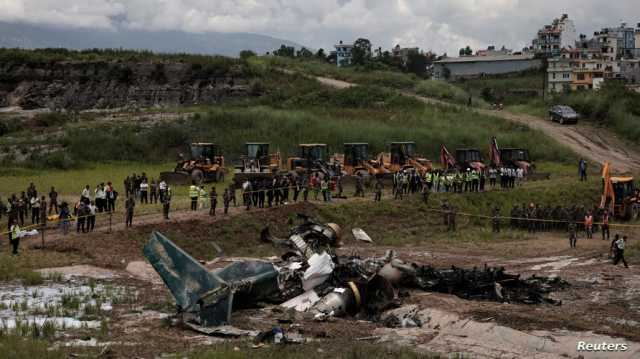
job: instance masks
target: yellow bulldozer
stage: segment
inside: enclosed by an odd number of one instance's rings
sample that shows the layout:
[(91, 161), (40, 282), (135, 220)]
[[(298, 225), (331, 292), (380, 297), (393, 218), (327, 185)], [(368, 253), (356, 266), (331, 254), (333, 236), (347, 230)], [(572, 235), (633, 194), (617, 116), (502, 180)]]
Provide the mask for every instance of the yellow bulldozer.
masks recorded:
[(186, 159), (184, 155), (180, 153), (180, 158), (173, 172), (162, 172), (160, 175), (161, 180), (171, 184), (189, 184), (193, 181), (197, 184), (201, 184), (205, 182), (223, 182), (226, 170), (224, 157), (220, 152), (218, 145), (211, 143), (190, 143), (190, 158)]
[(428, 171), (432, 169), (432, 161), (416, 154), (416, 143), (411, 141), (406, 142), (391, 142), (389, 145), (389, 152), (380, 154), (378, 161), (383, 164), (383, 167), (390, 172), (393, 173), (404, 170), (408, 170), (415, 169), (422, 177)]
[(318, 172), (330, 178), (336, 175), (334, 170), (328, 162), (329, 158), (328, 154), (329, 150), (327, 144), (315, 143), (308, 144), (298, 144), (298, 156), (287, 158), (287, 170), (299, 174), (306, 172)]
[(344, 154), (335, 154), (332, 162), (340, 165), (343, 173), (350, 176), (360, 174), (367, 176), (380, 177), (390, 172), (387, 169), (383, 167), (381, 162), (369, 158), (369, 143), (343, 143)]
[(239, 163), (235, 165), (234, 181), (238, 186), (246, 180), (263, 179), (267, 179), (271, 178), (280, 171), (281, 165), (281, 157), (279, 152), (269, 154), (269, 143), (250, 142), (245, 144), (246, 151), (246, 155), (241, 156)]

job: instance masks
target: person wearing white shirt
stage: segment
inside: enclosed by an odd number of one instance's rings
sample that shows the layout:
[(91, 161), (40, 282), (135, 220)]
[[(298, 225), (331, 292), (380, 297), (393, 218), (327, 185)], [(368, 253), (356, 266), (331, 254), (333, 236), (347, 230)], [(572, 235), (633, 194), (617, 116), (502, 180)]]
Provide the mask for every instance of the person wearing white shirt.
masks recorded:
[(96, 213), (96, 209), (97, 209), (96, 205), (93, 200), (88, 206), (87, 209), (87, 228), (89, 232), (92, 232), (95, 226)]
[(167, 183), (163, 180), (161, 180), (158, 185), (159, 191), (160, 202), (163, 203), (164, 201), (164, 197), (166, 193), (167, 189)]
[(614, 242), (615, 248), (616, 248), (614, 260), (613, 265), (617, 265), (621, 260), (625, 267), (625, 268), (629, 268), (629, 267), (624, 257), (624, 251), (626, 243), (627, 236), (623, 236), (623, 237)]
[(90, 186), (88, 185), (86, 185), (81, 194), (81, 201), (86, 202), (90, 202), (91, 198), (90, 197), (91, 195), (90, 190)]
[(140, 203), (148, 203), (148, 195), (149, 185), (146, 179), (143, 179), (141, 183), (140, 184)]
[(104, 209), (106, 205), (106, 193), (103, 182), (96, 187), (95, 192), (95, 208), (96, 206), (98, 212), (103, 212)]

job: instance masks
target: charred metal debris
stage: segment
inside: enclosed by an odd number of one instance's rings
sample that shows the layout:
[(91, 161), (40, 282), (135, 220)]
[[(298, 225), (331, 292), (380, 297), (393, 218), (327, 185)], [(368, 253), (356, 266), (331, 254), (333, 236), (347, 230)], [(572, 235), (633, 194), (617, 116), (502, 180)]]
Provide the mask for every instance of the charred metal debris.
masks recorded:
[(356, 255), (338, 256), (333, 249), (341, 244), (341, 228), (334, 223), (322, 224), (304, 215), (298, 215), (301, 223), (291, 228), (287, 239), (274, 237), (266, 227), (262, 232), (260, 238), (286, 250), (277, 262), (259, 260), (236, 262), (223, 268), (210, 271), (160, 233), (154, 232), (144, 250), (144, 255), (159, 274), (175, 298), (181, 320), (192, 328), (206, 332), (212, 331), (206, 328), (230, 324), (232, 311), (239, 308), (254, 307), (260, 303), (272, 303), (301, 312), (306, 312), (320, 321), (329, 317), (354, 316), (375, 320), (386, 320), (379, 316), (384, 310), (399, 306), (403, 297), (408, 296), (410, 289), (452, 294), (465, 299), (513, 303), (558, 305), (562, 303), (549, 297), (550, 293), (567, 287), (568, 283), (560, 279), (534, 276), (524, 279), (517, 275), (506, 273), (502, 267), (488, 267), (468, 269), (454, 267), (443, 269), (401, 261), (392, 250), (380, 257), (362, 258)]

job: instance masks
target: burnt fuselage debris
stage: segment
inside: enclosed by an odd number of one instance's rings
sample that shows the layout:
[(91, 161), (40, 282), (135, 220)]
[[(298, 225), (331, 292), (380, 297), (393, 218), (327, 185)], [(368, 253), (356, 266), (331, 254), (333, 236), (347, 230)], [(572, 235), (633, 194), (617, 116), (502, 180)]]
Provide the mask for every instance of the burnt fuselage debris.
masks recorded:
[[(319, 320), (335, 316), (356, 316), (367, 319), (389, 321), (379, 317), (383, 311), (399, 306), (403, 298), (412, 290), (419, 290), (452, 294), (465, 299), (527, 304), (545, 304), (560, 305), (561, 303), (549, 297), (550, 293), (565, 288), (569, 284), (559, 278), (533, 277), (523, 279), (518, 275), (510, 274), (500, 267), (489, 267), (466, 269), (454, 267), (442, 269), (400, 260), (391, 249), (379, 257), (362, 258), (356, 255), (344, 256), (336, 254), (335, 249), (341, 242), (340, 227), (334, 224), (323, 224), (303, 215), (298, 215), (302, 223), (291, 228), (287, 238), (276, 238), (267, 227), (261, 233), (261, 238), (286, 251), (276, 263), (258, 260), (237, 262), (223, 268), (210, 271), (161, 234), (154, 232), (144, 250), (145, 256), (160, 275), (174, 297), (182, 320), (192, 328), (217, 326), (230, 324), (232, 310), (245, 307), (255, 307), (263, 303), (279, 304), (284, 308), (307, 313)], [(413, 323), (410, 319), (400, 319), (400, 322)]]

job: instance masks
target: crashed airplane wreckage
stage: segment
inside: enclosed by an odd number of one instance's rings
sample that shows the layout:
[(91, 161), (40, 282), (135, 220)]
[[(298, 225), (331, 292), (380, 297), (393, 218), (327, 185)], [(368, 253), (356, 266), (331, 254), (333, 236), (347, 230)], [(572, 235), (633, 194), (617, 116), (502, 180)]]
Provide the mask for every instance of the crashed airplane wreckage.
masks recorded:
[(303, 223), (292, 228), (287, 239), (274, 238), (267, 227), (261, 232), (261, 239), (288, 250), (276, 263), (260, 260), (236, 262), (223, 268), (210, 271), (160, 233), (154, 232), (144, 250), (144, 255), (159, 274), (175, 298), (181, 320), (193, 328), (212, 327), (230, 324), (232, 311), (239, 308), (254, 307), (261, 303), (279, 304), (283, 307), (312, 313), (316, 320), (332, 316), (358, 315), (375, 320), (383, 310), (400, 305), (400, 297), (408, 295), (408, 290), (421, 290), (452, 294), (467, 299), (516, 303), (561, 305), (547, 295), (569, 285), (559, 278), (533, 277), (525, 279), (505, 272), (503, 268), (490, 267), (467, 269), (458, 268), (438, 269), (431, 266), (403, 262), (390, 250), (383, 257), (363, 258), (356, 256), (337, 256), (333, 248), (340, 244), (340, 227), (334, 224), (321, 224), (306, 216), (299, 215)]

